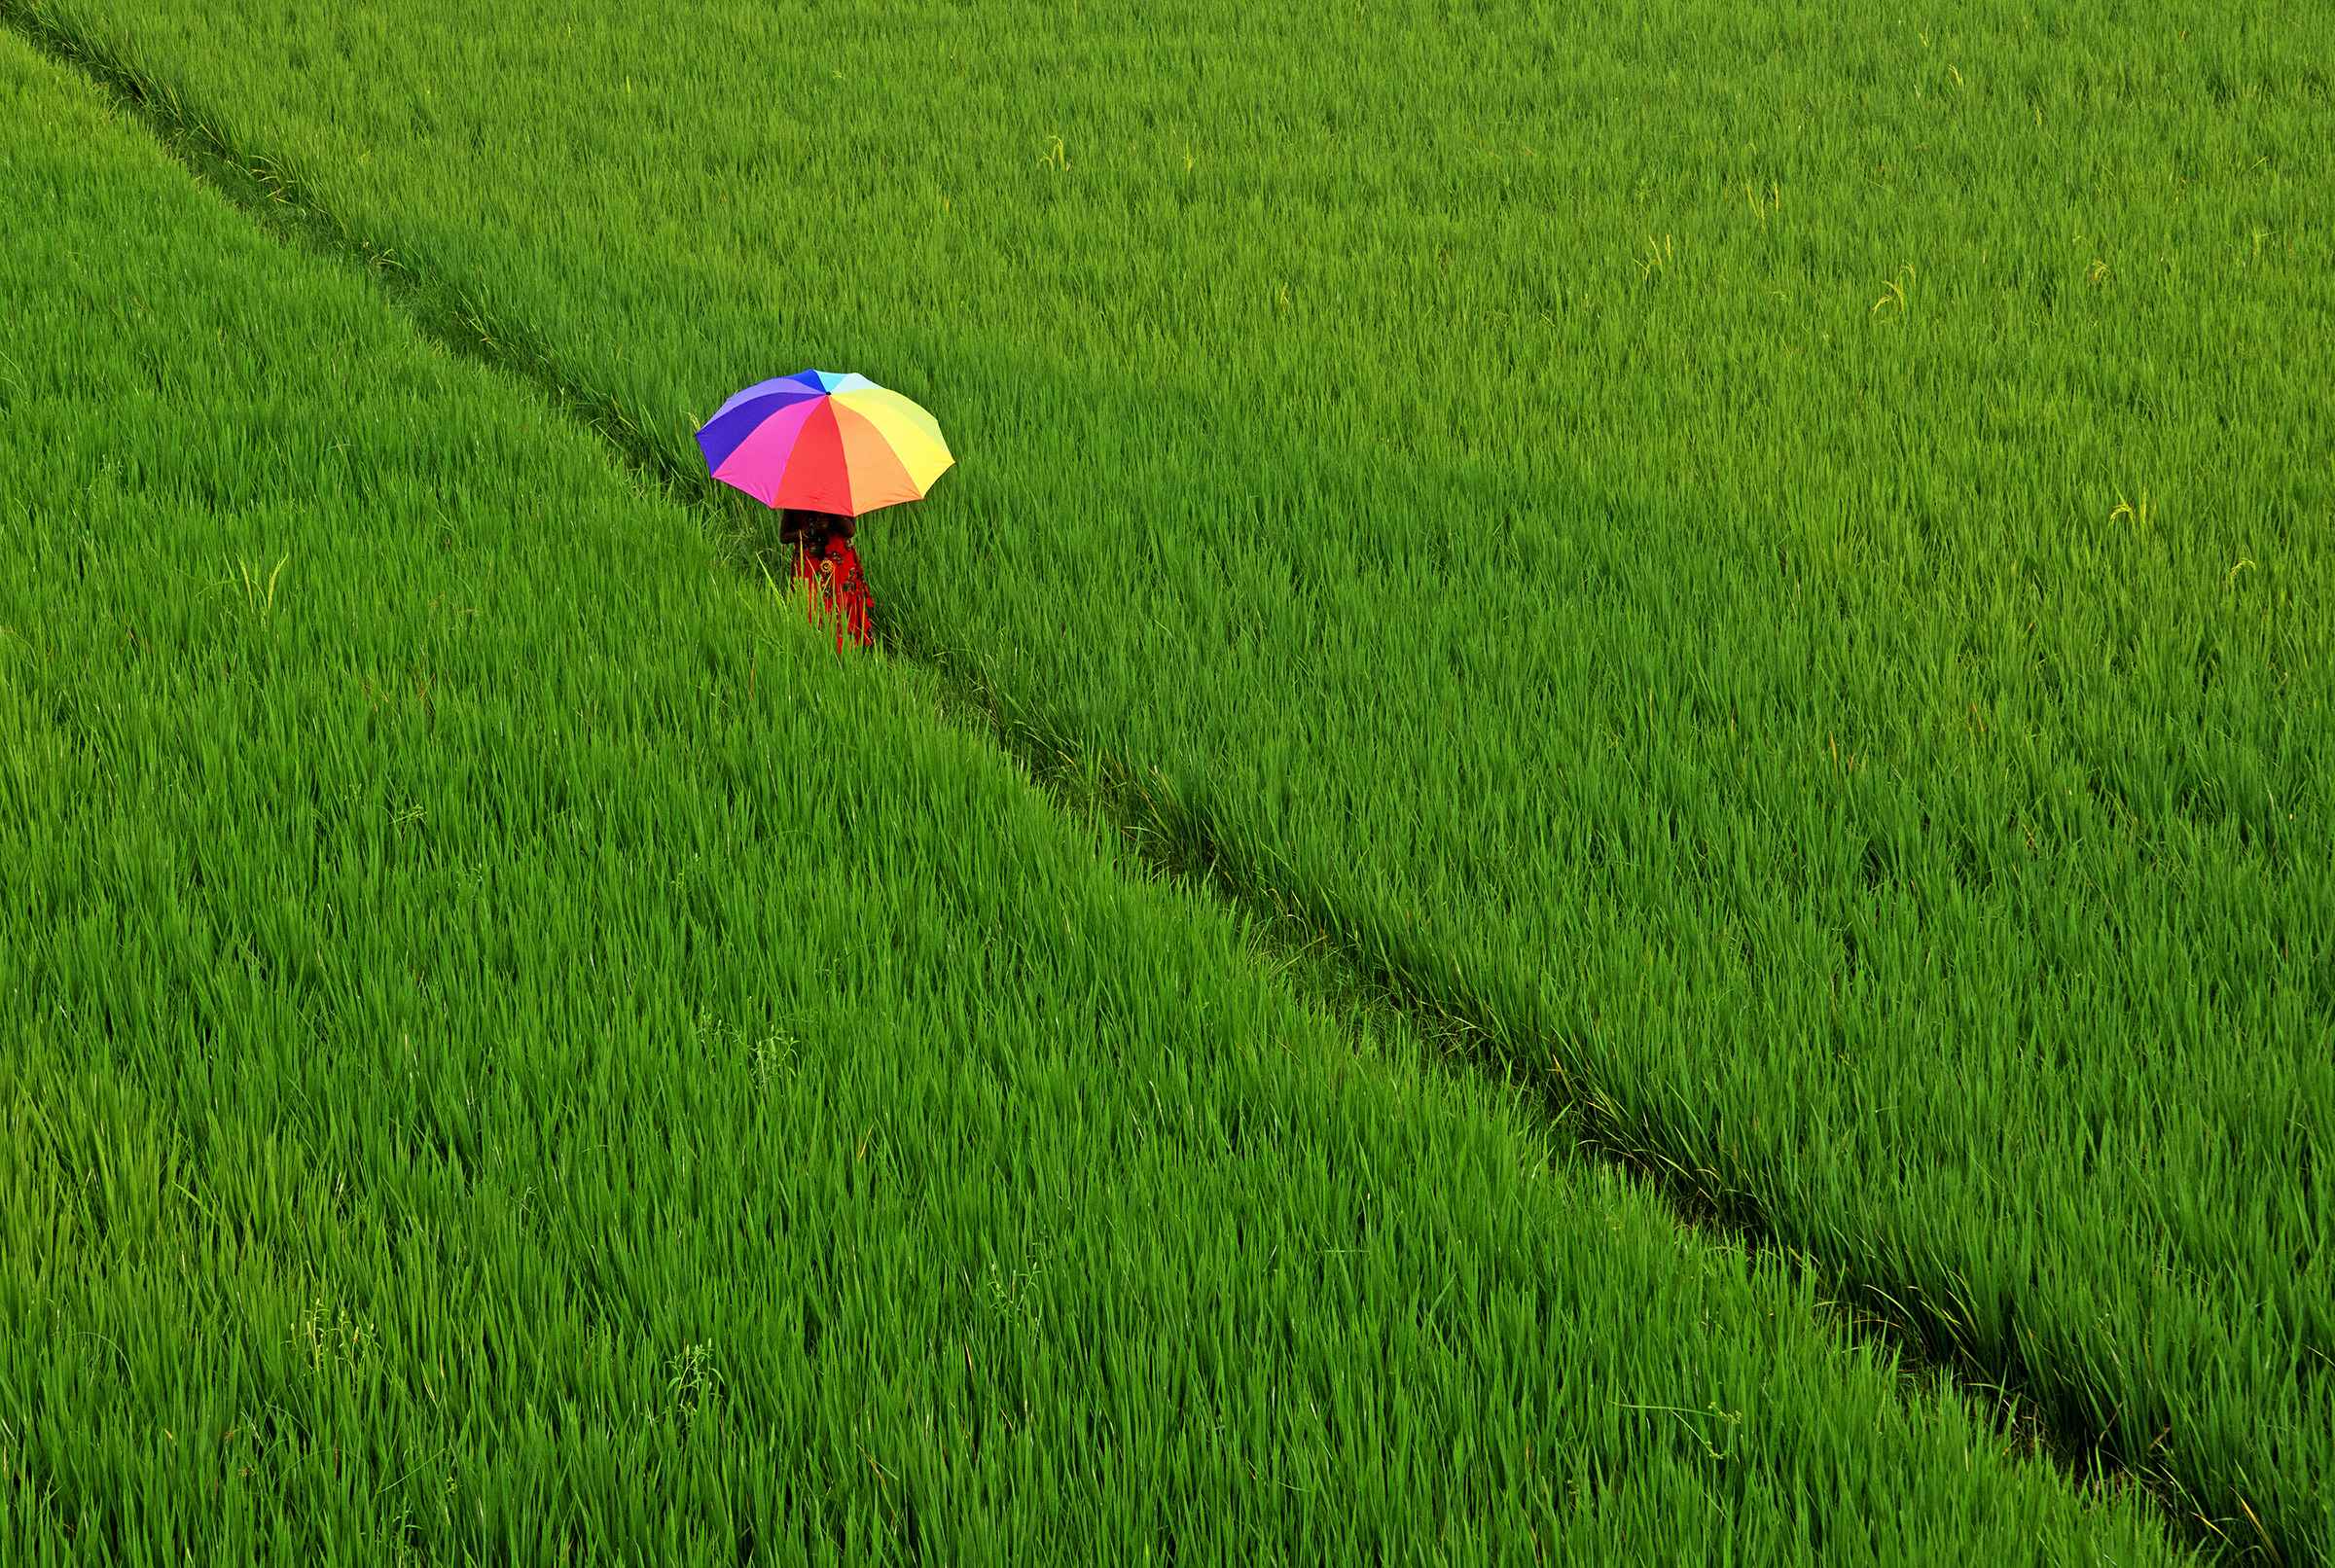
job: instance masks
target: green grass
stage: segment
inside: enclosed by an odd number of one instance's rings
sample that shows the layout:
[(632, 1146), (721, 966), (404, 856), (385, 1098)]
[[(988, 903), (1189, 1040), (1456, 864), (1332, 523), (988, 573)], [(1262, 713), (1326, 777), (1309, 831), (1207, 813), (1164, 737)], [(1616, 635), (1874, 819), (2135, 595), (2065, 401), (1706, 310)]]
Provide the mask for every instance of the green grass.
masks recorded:
[(279, 245), (170, 161), (90, 85), (0, 33), (0, 182), (13, 203), (1, 266), (0, 447), (19, 508), (0, 545), (0, 1561), (72, 1562), (1318, 1561), (2175, 1561), (2138, 1493), (2084, 1498), (1958, 1394), (1924, 1388), (1833, 1328), (1813, 1284), (1680, 1230), (1646, 1194), (1554, 1149), (1533, 1114), (1437, 1065), (1400, 1019), (1331, 1019), (1265, 974), (1230, 913), (1148, 878), (980, 740), (935, 722), (935, 678), (885, 657), (845, 659), (550, 405), (416, 337), (363, 275)]
[(1605, 1141), (1679, 1170), (1706, 1203), (1748, 1215), (1979, 1375), (2011, 1377), (2241, 1545), (2335, 1554), (2335, 1174), (2321, 1155), (2335, 1099), (2335, 739), (2328, 707), (2330, 409), (2307, 344), (2335, 339), (2328, 73), (2309, 47), (2312, 8), (1888, 7), (1843, 25), (1819, 8), (1298, 12), (780, 7), (709, 0), (649, 14), (400, 2), (393, 20), (247, 0), (4, 0), (116, 55), (417, 282), (442, 317), (472, 316), (512, 363), (619, 411), (638, 446), (686, 474), (692, 427), (738, 383), (809, 364), (869, 374), (933, 408), (960, 459), (932, 500), (865, 530), (878, 604), (899, 642), (977, 680), (1009, 731), (1121, 789), (1137, 827), (1478, 1029), (1508, 1064), (1557, 1074)]

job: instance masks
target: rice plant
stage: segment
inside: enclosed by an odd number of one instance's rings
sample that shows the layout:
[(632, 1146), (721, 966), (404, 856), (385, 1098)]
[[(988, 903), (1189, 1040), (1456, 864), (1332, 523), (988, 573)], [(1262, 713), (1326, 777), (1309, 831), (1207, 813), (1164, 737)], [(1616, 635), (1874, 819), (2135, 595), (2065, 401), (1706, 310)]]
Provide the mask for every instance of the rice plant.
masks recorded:
[[(1201, 5), (1122, 17), (696, 4), (646, 15), (400, 1), (395, 22), (322, 6), (0, 0), (143, 80), (362, 248), (388, 246), (440, 318), (479, 323), (513, 374), (595, 389), (678, 472), (696, 421), (746, 375), (816, 362), (869, 368), (941, 414), (961, 460), (947, 493), (868, 529), (870, 569), (901, 625), (981, 682), (1003, 731), (1130, 786), (1113, 802), (1152, 843), (1194, 846), (1253, 908), (1281, 904), (1430, 1008), (1468, 1017), (1495, 1064), (1560, 1080), (1595, 1140), (1670, 1167), (1901, 1315), (1942, 1359), (2017, 1381), (2236, 1549), (2335, 1551), (2327, 1123), (2335, 1092), (2335, 837), (2329, 835), (2327, 407), (2304, 345), (2331, 336), (2326, 90), (2296, 6), (2192, 23), (2064, 6), (1834, 15), (1810, 8), (1450, 18), (1427, 7), (1320, 18)], [(351, 676), (402, 695), (366, 722), (482, 750), (460, 776), (351, 771), (339, 786), (382, 812), (381, 868), (453, 837), (526, 767), (505, 737), (555, 718), (599, 735), (638, 685), (606, 651), (601, 584), (750, 603), (753, 579), (696, 556), (724, 502), (577, 541), (577, 501), (483, 500), (537, 442), (379, 419), (373, 437), (438, 463), (429, 486), (490, 580), (548, 530), (567, 574), (453, 598), (495, 622), (432, 616)], [(280, 481), (246, 459), (180, 482), (228, 559), (292, 559), (270, 636), (217, 653), (223, 690), (253, 695), (361, 601), (290, 533)], [(561, 697), (485, 722), (461, 694), (523, 612), (562, 630), (532, 655)], [(1017, 863), (959, 826), (926, 862), (887, 846), (874, 868), (960, 910)], [(543, 768), (530, 780), (566, 833), (665, 834), (642, 806)], [(809, 842), (909, 810), (906, 784), (775, 814)], [(102, 696), (40, 691), (49, 757), (125, 730)], [(27, 581), (84, 581), (115, 547), (53, 524)], [(274, 735), (234, 766), (300, 799), (316, 749)], [(71, 481), (78, 508), (151, 493), (157, 457), (110, 474), (92, 454)], [(928, 714), (913, 665), (842, 676), (852, 700)], [(8, 409), (38, 445), (45, 370), (14, 347)], [(955, 951), (993, 982), (1051, 965), (1009, 941)], [(731, 799), (762, 766), (700, 737), (689, 752)], [(260, 901), (268, 941), (322, 949), (325, 927)], [(284, 855), (371, 818), (355, 803), (285, 830)], [(128, 329), (143, 307), (91, 294), (75, 310)], [(255, 412), (233, 440), (287, 440), (291, 412)], [(316, 960), (285, 955), (266, 985), (322, 984)], [(901, 721), (918, 756), (973, 752)], [(710, 672), (742, 618), (688, 650)], [(210, 340), (249, 339), (223, 304)]]

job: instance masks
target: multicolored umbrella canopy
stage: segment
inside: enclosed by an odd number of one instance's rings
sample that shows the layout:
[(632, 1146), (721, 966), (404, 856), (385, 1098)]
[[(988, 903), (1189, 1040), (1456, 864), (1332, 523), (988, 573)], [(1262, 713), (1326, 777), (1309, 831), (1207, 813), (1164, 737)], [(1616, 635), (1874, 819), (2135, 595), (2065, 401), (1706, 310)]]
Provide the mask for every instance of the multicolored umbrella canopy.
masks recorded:
[(733, 395), (696, 435), (714, 478), (774, 508), (799, 508), (856, 517), (874, 509), (921, 498), (953, 461), (931, 415), (916, 403), (858, 374), (810, 371), (758, 383)]

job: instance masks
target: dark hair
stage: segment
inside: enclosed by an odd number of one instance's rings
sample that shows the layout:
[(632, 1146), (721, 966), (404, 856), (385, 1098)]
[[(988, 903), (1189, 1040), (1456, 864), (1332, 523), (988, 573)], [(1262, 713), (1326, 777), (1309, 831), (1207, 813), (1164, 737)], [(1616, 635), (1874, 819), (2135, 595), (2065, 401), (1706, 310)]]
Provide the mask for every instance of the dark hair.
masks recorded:
[(796, 546), (814, 555), (823, 552), (828, 543), (837, 536), (849, 540), (855, 531), (855, 519), (838, 515), (804, 509), (785, 509), (780, 517), (779, 537), (782, 544)]

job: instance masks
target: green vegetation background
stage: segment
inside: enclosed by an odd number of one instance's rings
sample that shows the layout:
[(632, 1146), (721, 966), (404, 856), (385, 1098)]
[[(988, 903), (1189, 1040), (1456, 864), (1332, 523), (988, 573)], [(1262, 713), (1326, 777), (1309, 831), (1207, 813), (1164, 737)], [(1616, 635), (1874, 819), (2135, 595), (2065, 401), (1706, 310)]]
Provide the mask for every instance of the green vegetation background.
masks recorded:
[(1597, 1138), (1679, 1169), (1712, 1206), (1752, 1214), (1962, 1364), (2012, 1377), (2239, 1540), (2335, 1543), (2325, 1123), (2335, 1097), (2335, 841), (2327, 834), (2327, 411), (2302, 344), (2329, 328), (2326, 90), (2286, 10), (2237, 22), (2138, 8), (1884, 12), (1838, 31), (1809, 9), (1639, 19), (1359, 11), (1333, 26), (1273, 16), (682, 6), (662, 21), (406, 3), (395, 19), (269, 7), (13, 3), (155, 81), (527, 368), (620, 410), (637, 446), (684, 472), (694, 424), (741, 379), (810, 364), (866, 370), (937, 409), (963, 460), (931, 502), (869, 524), (880, 600), (901, 642), (979, 682), (1009, 728), (1120, 789), (1142, 833), (1208, 858), (1255, 909), (1283, 908), (1477, 1030), (1508, 1067), (1557, 1078)]

